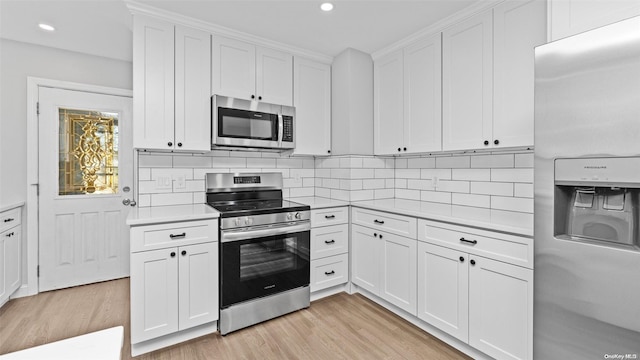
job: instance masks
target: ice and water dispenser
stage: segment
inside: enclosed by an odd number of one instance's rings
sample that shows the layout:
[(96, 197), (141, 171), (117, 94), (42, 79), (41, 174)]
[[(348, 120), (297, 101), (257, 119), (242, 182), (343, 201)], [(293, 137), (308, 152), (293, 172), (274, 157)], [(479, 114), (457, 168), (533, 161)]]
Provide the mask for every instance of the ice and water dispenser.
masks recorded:
[(639, 228), (640, 224), (640, 157), (627, 157), (623, 158), (597, 158), (555, 159), (554, 231), (556, 238), (595, 243), (601, 245), (640, 250)]

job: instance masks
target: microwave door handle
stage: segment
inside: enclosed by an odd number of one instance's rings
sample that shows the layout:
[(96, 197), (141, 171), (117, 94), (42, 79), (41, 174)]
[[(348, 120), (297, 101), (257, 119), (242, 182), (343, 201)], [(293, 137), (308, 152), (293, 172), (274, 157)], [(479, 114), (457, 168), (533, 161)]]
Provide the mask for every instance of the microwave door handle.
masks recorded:
[(280, 113), (278, 113), (278, 147), (280, 148), (282, 147), (283, 133), (283, 115)]

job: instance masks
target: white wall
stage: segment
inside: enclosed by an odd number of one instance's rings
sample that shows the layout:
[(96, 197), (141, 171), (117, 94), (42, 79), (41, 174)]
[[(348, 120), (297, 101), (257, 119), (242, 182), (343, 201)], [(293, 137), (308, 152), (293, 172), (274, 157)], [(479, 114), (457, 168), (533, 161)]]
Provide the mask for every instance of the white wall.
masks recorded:
[[(27, 76), (127, 89), (132, 89), (132, 63), (41, 46), (4, 39), (0, 39), (0, 170), (0, 206), (26, 201), (27, 193)], [(23, 231), (22, 264), (23, 284), (26, 280), (27, 266), (26, 231)], [(23, 216), (23, 229), (26, 229), (26, 216)]]

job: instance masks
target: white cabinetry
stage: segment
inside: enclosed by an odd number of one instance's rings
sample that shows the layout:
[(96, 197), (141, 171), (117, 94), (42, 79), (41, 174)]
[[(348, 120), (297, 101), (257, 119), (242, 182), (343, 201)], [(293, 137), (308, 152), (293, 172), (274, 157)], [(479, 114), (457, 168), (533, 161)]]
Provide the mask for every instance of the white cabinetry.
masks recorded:
[[(175, 341), (165, 340), (158, 342), (157, 338), (175, 334), (209, 323), (214, 327), (218, 316), (218, 258), (217, 223), (215, 219), (131, 227), (131, 332), (132, 354), (136, 355), (188, 339), (185, 334), (177, 336)], [(152, 341), (152, 345), (144, 344)], [(216, 330), (212, 328), (209, 332)]]
[(232, 97), (257, 100), (276, 104), (292, 106), (293, 102), (293, 56), (279, 51), (258, 46), (238, 40), (213, 35), (212, 64), (212, 93)]
[(349, 279), (348, 264), (349, 242), (348, 219), (348, 207), (338, 207), (336, 208), (315, 209), (311, 211), (311, 225), (310, 254), (311, 261), (310, 278), (310, 291), (313, 293), (347, 283)]
[(545, 19), (546, 3), (541, 0), (503, 2), (493, 9), (446, 29), (443, 33), (443, 147), (444, 151), (507, 147), (521, 147), (533, 145), (533, 93), (534, 47), (545, 43), (546, 33)]
[(294, 89), (293, 102), (296, 109), (295, 134), (296, 147), (294, 151), (295, 155), (329, 155), (331, 151), (331, 66), (299, 57), (294, 57)]
[(640, 2), (636, 0), (608, 0), (604, 1), (592, 0), (549, 0), (550, 33), (549, 40), (553, 41), (603, 26), (635, 16), (640, 15)]
[(493, 44), (492, 31), (492, 12), (488, 11), (451, 27), (443, 31), (443, 150), (459, 150), (479, 148), (484, 144), (488, 146), (492, 136), (492, 48)]
[[(412, 238), (397, 235), (398, 230), (394, 225), (404, 223), (397, 219), (397, 215), (375, 212), (375, 211), (352, 208), (352, 215), (353, 223), (352, 230), (352, 282), (373, 294), (376, 295), (411, 314), (416, 315), (416, 273), (417, 241), (415, 237), (415, 220), (408, 223), (413, 225)], [(363, 211), (368, 215), (374, 216), (378, 222), (371, 223), (368, 227), (357, 225), (358, 212), (361, 216)], [(397, 221), (384, 226), (386, 221), (379, 219), (393, 219)]]
[(19, 288), (21, 283), (20, 279), (21, 239), (21, 213), (22, 207), (17, 207), (0, 212), (0, 306), (7, 302), (12, 294)]
[[(533, 280), (531, 239), (424, 220), (419, 220), (418, 293), (418, 317), (423, 320), (493, 357), (501, 359), (532, 359)], [(489, 256), (510, 262), (499, 261), (484, 256)]]
[(210, 34), (198, 30), (176, 25), (142, 15), (134, 15), (133, 61), (134, 115), (134, 148), (158, 150), (204, 152), (210, 150)]
[(376, 109), (374, 115), (374, 149), (376, 154), (391, 154), (441, 151), (441, 35), (437, 34), (376, 60), (374, 67), (374, 92)]

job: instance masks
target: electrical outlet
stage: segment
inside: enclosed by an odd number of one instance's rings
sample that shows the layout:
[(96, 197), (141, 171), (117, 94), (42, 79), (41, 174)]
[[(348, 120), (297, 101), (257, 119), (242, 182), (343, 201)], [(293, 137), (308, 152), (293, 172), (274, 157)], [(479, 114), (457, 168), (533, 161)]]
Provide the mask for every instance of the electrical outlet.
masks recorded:
[(170, 176), (161, 176), (156, 178), (156, 189), (161, 190), (171, 189), (172, 187), (172, 180)]
[(179, 175), (174, 178), (174, 185), (173, 183), (174, 190), (182, 190), (186, 189), (186, 180), (184, 175)]
[(438, 178), (437, 176), (433, 176), (432, 180), (432, 184), (433, 190), (437, 190), (438, 184), (439, 179)]

